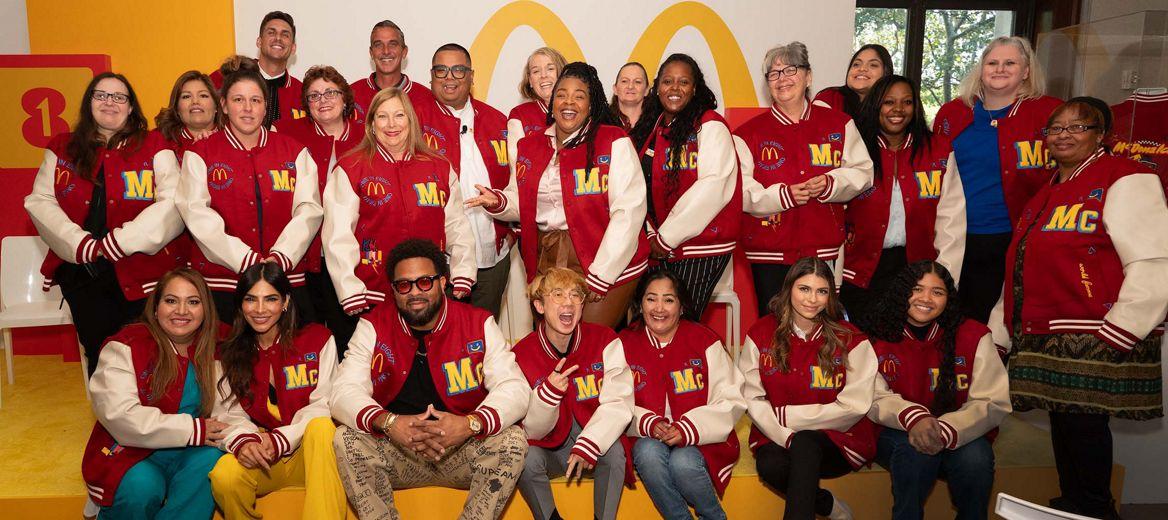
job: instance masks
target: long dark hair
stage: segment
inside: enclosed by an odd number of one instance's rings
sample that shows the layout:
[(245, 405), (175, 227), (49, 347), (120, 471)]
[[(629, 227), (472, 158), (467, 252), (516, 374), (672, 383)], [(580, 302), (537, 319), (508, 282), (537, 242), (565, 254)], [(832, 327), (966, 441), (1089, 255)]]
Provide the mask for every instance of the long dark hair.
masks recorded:
[[(256, 332), (247, 322), (243, 312), (236, 312), (229, 337), (219, 348), (220, 359), (223, 370), (222, 380), (226, 380), (231, 389), (234, 399), (240, 401), (253, 399), (251, 388), (254, 367), (259, 357), (260, 346)], [(246, 269), (241, 273), (234, 295), (235, 308), (241, 310), (245, 295), (259, 282), (263, 281), (273, 286), (284, 300), (285, 308), (275, 326), (283, 346), (275, 345), (271, 348), (287, 348), (295, 337), (298, 326), (298, 318), (295, 306), (291, 300), (291, 284), (281, 267), (273, 262), (261, 262)]]
[(194, 348), (189, 361), (195, 364), (196, 382), (200, 390), (199, 417), (206, 417), (212, 412), (217, 395), (214, 378), (214, 360), (218, 326), (218, 318), (209, 287), (200, 273), (188, 267), (180, 267), (167, 272), (159, 279), (154, 291), (148, 296), (141, 319), (151, 335), (158, 350), (150, 381), (150, 392), (149, 401), (153, 403), (160, 400), (178, 376), (178, 362), (172, 341), (160, 324), (156, 313), (170, 282), (177, 279), (186, 280), (196, 288), (204, 315), (193, 344)]
[(636, 288), (634, 297), (631, 303), (634, 319), (643, 322), (642, 313), (643, 309), (642, 300), (649, 285), (655, 281), (665, 279), (671, 281), (681, 306), (681, 319), (686, 319), (685, 317), (694, 306), (692, 298), (684, 281), (668, 267), (662, 267), (661, 269), (651, 272), (640, 279)]
[[(555, 93), (562, 81), (566, 78), (574, 78), (584, 83), (588, 89), (589, 95), (589, 110), (583, 125), (584, 130), (575, 137), (563, 143), (564, 148), (573, 148), (583, 143), (586, 147), (586, 154), (585, 171), (591, 170), (592, 162), (595, 152), (595, 138), (600, 126), (604, 124), (620, 124), (612, 120), (611, 115), (605, 102), (606, 98), (603, 86), (594, 67), (584, 62), (573, 62), (566, 65), (560, 73), (553, 87), (551, 102), (549, 108), (548, 116), (551, 120), (555, 111)], [(549, 123), (554, 125), (554, 120)]]
[(835, 288), (834, 274), (824, 260), (813, 257), (804, 257), (794, 263), (787, 273), (781, 290), (768, 303), (768, 311), (775, 317), (777, 324), (772, 341), (772, 355), (777, 367), (785, 373), (790, 371), (789, 361), (790, 345), (789, 339), (794, 327), (795, 311), (791, 305), (791, 296), (795, 282), (806, 275), (813, 275), (826, 280), (828, 287), (828, 301), (824, 308), (812, 321), (823, 327), (822, 334), (824, 341), (817, 354), (817, 364), (825, 373), (834, 373), (837, 369), (832, 360), (837, 354), (841, 355), (843, 369), (847, 367), (847, 343), (850, 342), (851, 331), (842, 324), (844, 311)]
[(168, 141), (178, 142), (181, 131), (185, 126), (178, 112), (178, 104), (184, 85), (189, 82), (197, 80), (202, 82), (211, 94), (214, 112), (213, 126), (217, 128), (222, 125), (223, 113), (219, 94), (209, 76), (197, 70), (189, 70), (178, 77), (172, 88), (168, 105), (162, 108), (155, 117), (155, 123), (157, 128)]
[(906, 135), (912, 137), (910, 148), (910, 157), (914, 162), (922, 152), (931, 146), (931, 132), (927, 123), (919, 89), (911, 79), (898, 75), (888, 75), (876, 82), (862, 104), (856, 119), (857, 127), (873, 162), (875, 179), (879, 181), (882, 177), (882, 165), (879, 140), (882, 131), (880, 123), (880, 113), (884, 98), (894, 85), (902, 83), (908, 86), (913, 96), (914, 109), (912, 118), (906, 127)]
[(665, 165), (677, 165), (680, 161), (687, 140), (698, 129), (698, 122), (706, 111), (716, 109), (718, 105), (716, 97), (705, 81), (704, 75), (695, 60), (687, 54), (676, 53), (669, 56), (661, 65), (643, 105), (641, 118), (631, 133), (635, 144), (639, 147), (643, 146), (652, 131), (663, 111), (659, 96), (659, 87), (662, 73), (667, 66), (675, 62), (681, 62), (689, 66), (694, 78), (694, 97), (674, 118), (669, 127), (668, 136), (670, 150)]
[(886, 291), (877, 301), (864, 326), (865, 332), (872, 338), (892, 343), (899, 343), (904, 337), (904, 329), (907, 322), (908, 302), (914, 288), (926, 273), (934, 273), (944, 282), (948, 295), (946, 307), (935, 321), (943, 332), (938, 348), (943, 356), (931, 410), (934, 416), (956, 410), (955, 365), (956, 338), (959, 327), (963, 319), (959, 297), (954, 281), (948, 269), (939, 263), (929, 260), (922, 260), (909, 265), (898, 274)]
[[(78, 174), (85, 180), (99, 184), (103, 183), (105, 179), (95, 178), (93, 170), (97, 162), (98, 155), (97, 148), (101, 146), (111, 149), (121, 145), (131, 152), (137, 151), (144, 140), (148, 130), (148, 123), (142, 112), (138, 96), (127, 78), (121, 74), (110, 72), (104, 72), (95, 76), (89, 83), (84, 92), (77, 121), (74, 126), (72, 135), (66, 147), (66, 153), (72, 158)], [(130, 111), (123, 127), (112, 135), (107, 142), (99, 132), (98, 125), (93, 115), (93, 94), (98, 83), (106, 78), (112, 78), (121, 82), (127, 89)]]
[[(623, 127), (628, 127), (632, 123), (623, 113), (620, 109), (619, 100), (615, 92), (616, 87), (614, 84), (614, 92), (609, 103), (609, 110), (613, 119), (620, 122)], [(643, 65), (635, 61), (629, 62), (621, 66), (618, 70), (618, 81), (619, 79), (619, 72), (625, 68), (630, 66), (634, 66), (640, 70), (647, 84), (648, 78), (647, 72)], [(642, 98), (642, 107), (646, 99)], [(639, 121), (645, 119), (641, 118)]]
[[(845, 71), (845, 77), (847, 78), (850, 72), (851, 65), (862, 52), (866, 50), (873, 50), (877, 55), (883, 66), (883, 72), (882, 79), (887, 77), (893, 74), (893, 65), (890, 53), (884, 46), (877, 44), (865, 44), (858, 49), (849, 60), (847, 69)], [(844, 106), (839, 108), (849, 115), (855, 118), (861, 107), (862, 100), (859, 94), (847, 85), (846, 79), (845, 83), (837, 88), (843, 97), (844, 101)], [(869, 92), (869, 96), (865, 97), (864, 100), (869, 99), (872, 92)]]

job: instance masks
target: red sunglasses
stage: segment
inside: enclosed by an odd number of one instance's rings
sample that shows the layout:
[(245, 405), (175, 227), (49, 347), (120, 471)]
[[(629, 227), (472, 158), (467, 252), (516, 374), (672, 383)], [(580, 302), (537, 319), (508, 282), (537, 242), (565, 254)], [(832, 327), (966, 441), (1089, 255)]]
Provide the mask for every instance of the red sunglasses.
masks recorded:
[(411, 291), (411, 287), (416, 285), (419, 290), (423, 292), (428, 292), (434, 286), (436, 281), (442, 276), (437, 274), (429, 276), (423, 276), (413, 280), (399, 279), (401, 280), (393, 280), (391, 283), (395, 291), (399, 294), (407, 294)]

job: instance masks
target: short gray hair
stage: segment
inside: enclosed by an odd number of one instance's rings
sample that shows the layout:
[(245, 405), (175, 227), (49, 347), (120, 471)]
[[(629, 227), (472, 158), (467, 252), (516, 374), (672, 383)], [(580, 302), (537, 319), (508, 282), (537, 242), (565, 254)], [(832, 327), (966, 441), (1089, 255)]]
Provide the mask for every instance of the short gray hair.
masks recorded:
[[(766, 74), (770, 71), (770, 67), (777, 61), (781, 61), (788, 66), (797, 66), (805, 69), (811, 72), (811, 66), (809, 60), (809, 55), (806, 45), (799, 41), (793, 41), (786, 44), (773, 47), (766, 52), (762, 66), (763, 77), (765, 82)], [(804, 94), (808, 101), (811, 99), (810, 92), (810, 85), (805, 90)]]
[(387, 28), (395, 30), (398, 32), (401, 38), (401, 45), (406, 46), (404, 31), (397, 24), (390, 20), (386, 19), (379, 22), (375, 24), (371, 30), (371, 33), (375, 31), (379, 28)]

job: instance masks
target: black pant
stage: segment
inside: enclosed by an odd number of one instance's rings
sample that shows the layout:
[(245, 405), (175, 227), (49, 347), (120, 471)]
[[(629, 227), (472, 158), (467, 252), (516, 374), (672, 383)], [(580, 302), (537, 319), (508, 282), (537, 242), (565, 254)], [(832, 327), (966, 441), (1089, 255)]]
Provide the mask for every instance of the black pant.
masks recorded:
[(349, 320), (338, 300), (332, 281), (326, 266), (322, 260), (320, 273), (306, 272), (306, 283), (305, 287), (315, 313), (316, 322), (325, 324), (333, 334), (337, 342), (338, 356), (343, 345), (339, 341), (338, 331), (344, 331), (347, 326), (349, 332), (345, 336), (345, 342), (352, 335), (352, 331), (357, 322)]
[(139, 319), (145, 306), (145, 298), (130, 301), (125, 298), (112, 264), (103, 258), (88, 265), (62, 264), (54, 274), (54, 278), (61, 287), (64, 299), (68, 303), (78, 338), (84, 349), (88, 364), (88, 374), (92, 375), (96, 367), (100, 350), (106, 339), (116, 333), (125, 325)]
[(692, 304), (693, 309), (686, 309), (682, 317), (692, 321), (700, 321), (703, 313), (710, 300), (714, 289), (721, 278), (731, 258), (730, 254), (716, 256), (665, 261), (649, 269), (651, 273), (663, 269), (670, 269), (684, 284)]
[[(511, 264), (510, 256), (504, 256), (492, 267), (478, 269), (476, 283), (471, 290), (470, 301), (471, 305), (487, 310), (498, 320), (505, 291), (508, 284)], [(387, 304), (394, 304), (391, 295), (387, 295)], [(448, 288), (452, 286), (448, 282)]]
[(905, 247), (899, 246), (882, 250), (875, 270), (866, 289), (845, 281), (840, 289), (840, 299), (847, 312), (849, 321), (854, 324), (865, 326), (865, 321), (897, 275), (908, 265)]
[[(312, 304), (312, 298), (306, 284), (299, 287), (292, 287), (291, 292), (293, 303), (296, 307), (297, 316), (299, 323), (321, 323)], [(212, 296), (220, 322), (232, 327), (239, 308), (235, 300), (235, 291), (222, 291), (212, 290)]]
[(770, 443), (760, 446), (755, 454), (756, 466), (760, 479), (780, 494), (785, 495), (784, 520), (814, 519), (816, 515), (825, 516), (831, 513), (835, 499), (830, 492), (819, 487), (820, 478), (836, 478), (854, 471), (838, 448), (821, 430), (803, 430), (793, 434), (789, 449)]
[(963, 310), (966, 316), (986, 324), (991, 311), (1001, 297), (1005, 274), (1006, 253), (1011, 240), (1011, 232), (998, 234), (967, 234), (965, 251), (960, 280), (960, 293)]
[(1114, 500), (1110, 490), (1113, 456), (1113, 444), (1108, 415), (1050, 412), (1051, 436), (1059, 482), (1061, 497), (1051, 502), (1072, 510), (1068, 512), (1092, 517), (1107, 518), (1116, 516)]
[(769, 314), (768, 306), (771, 299), (780, 292), (785, 278), (791, 267), (787, 264), (777, 264), (751, 263), (751, 269), (755, 290), (759, 317)]

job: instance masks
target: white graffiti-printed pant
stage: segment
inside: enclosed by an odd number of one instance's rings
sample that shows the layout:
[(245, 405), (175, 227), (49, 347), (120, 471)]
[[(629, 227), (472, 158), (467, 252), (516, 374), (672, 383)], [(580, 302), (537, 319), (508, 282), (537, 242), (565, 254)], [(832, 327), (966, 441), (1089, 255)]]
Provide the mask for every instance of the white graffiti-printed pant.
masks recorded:
[(439, 486), (470, 490), (460, 519), (474, 520), (495, 519), (501, 515), (524, 467), (524, 460), (528, 445), (524, 432), (517, 426), (508, 427), (499, 433), (481, 440), (472, 438), (437, 463), (424, 460), (409, 450), (402, 450), (387, 437), (370, 435), (347, 426), (339, 426), (334, 441), (339, 473), (350, 502), (361, 520), (398, 520), (400, 516), (394, 504), (393, 490), (432, 486)]

